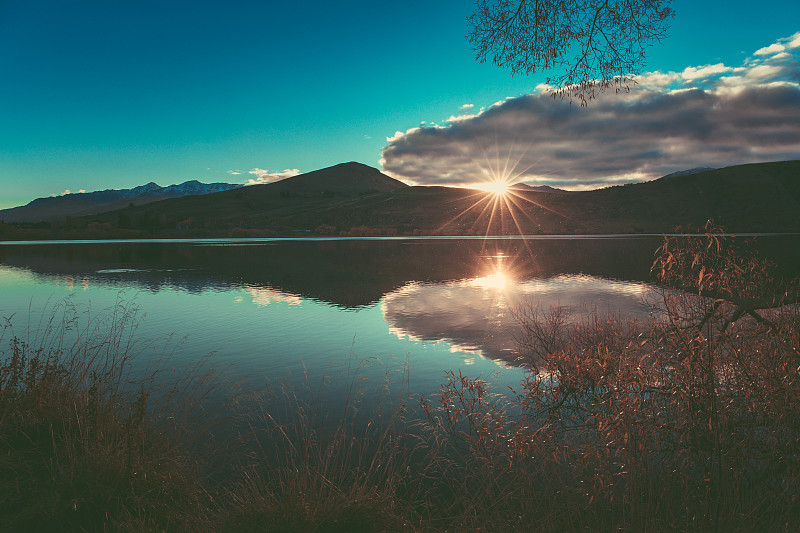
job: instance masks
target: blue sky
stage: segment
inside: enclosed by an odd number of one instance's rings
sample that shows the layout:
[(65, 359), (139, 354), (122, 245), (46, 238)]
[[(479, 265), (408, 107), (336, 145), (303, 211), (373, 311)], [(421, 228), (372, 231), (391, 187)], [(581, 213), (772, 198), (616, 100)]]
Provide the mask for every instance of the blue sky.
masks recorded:
[[(547, 124), (542, 113), (556, 115), (563, 124), (578, 124), (603, 115), (611, 128), (623, 103), (601, 102), (580, 116), (558, 104), (543, 111), (532, 96), (545, 75), (511, 77), (507, 70), (476, 62), (465, 36), (471, 1), (348, 2), (148, 1), (64, 1), (0, 0), (0, 209), (23, 204), (35, 198), (70, 191), (128, 188), (152, 181), (165, 185), (190, 180), (239, 182), (316, 169), (351, 160), (385, 168), (395, 176), (413, 183), (467, 184), (482, 177), (451, 154), (473, 150), (473, 143), (518, 162), (517, 179), (584, 188), (613, 182), (614, 175), (645, 180), (671, 167), (718, 166), (724, 146), (692, 162), (686, 155), (675, 159), (645, 168), (635, 161), (642, 152), (624, 150), (625, 132), (615, 137), (620, 156), (613, 166), (591, 157), (551, 160), (537, 174), (536, 163), (548, 159), (546, 150), (567, 153), (553, 145), (554, 138), (568, 144), (570, 132)], [(759, 13), (751, 2), (672, 2), (677, 13), (668, 40), (651, 50), (646, 71), (667, 75), (721, 64), (714, 78), (682, 79), (650, 88), (648, 95), (686, 89), (690, 80), (706, 95), (720, 92), (719, 78), (756, 65), (756, 60), (783, 61), (776, 78), (762, 82), (792, 84), (800, 51), (789, 46), (800, 29), (800, 4), (794, 0), (768, 2)], [(792, 132), (786, 133), (781, 152), (753, 152), (752, 160), (800, 157)], [(581, 154), (601, 150), (606, 134), (581, 139)], [(799, 111), (792, 90), (777, 95), (790, 115)], [(756, 52), (782, 42), (787, 56)], [(495, 128), (495, 146), (486, 146), (484, 127)], [(431, 133), (448, 150), (430, 152)], [(515, 130), (516, 115), (529, 122)], [(744, 162), (740, 152), (729, 163)], [(678, 109), (672, 100), (665, 113)], [(628, 141), (643, 140), (640, 131)], [(477, 167), (495, 164), (471, 161)]]

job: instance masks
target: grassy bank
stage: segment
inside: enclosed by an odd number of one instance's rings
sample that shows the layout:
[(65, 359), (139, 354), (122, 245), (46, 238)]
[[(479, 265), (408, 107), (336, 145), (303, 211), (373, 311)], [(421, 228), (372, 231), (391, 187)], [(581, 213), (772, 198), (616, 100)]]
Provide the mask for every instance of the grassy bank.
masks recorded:
[[(772, 278), (770, 265), (710, 233), (706, 240), (667, 240), (655, 267), (664, 288), (652, 320), (644, 323), (595, 316), (583, 323), (569, 323), (559, 309), (520, 308), (517, 315), (526, 332), (519, 347), (531, 370), (514, 391), (493, 392), (487, 383), (454, 372), (444, 376), (440, 393), (420, 398), (403, 385), (407, 370), (400, 368), (383, 394), (366, 396), (358, 362), (343, 378), (345, 397), (330, 398), (325, 388), (309, 382), (298, 389), (279, 383), (257, 393), (239, 393), (199, 365), (179, 372), (169, 366), (169, 350), (141, 340), (136, 333), (137, 311), (124, 301), (98, 316), (62, 303), (35, 327), (16, 331), (13, 317), (5, 319), (0, 336), (0, 531), (567, 531), (793, 531), (800, 527), (800, 308), (786, 297), (798, 287)], [(153, 348), (164, 355), (153, 364)]]

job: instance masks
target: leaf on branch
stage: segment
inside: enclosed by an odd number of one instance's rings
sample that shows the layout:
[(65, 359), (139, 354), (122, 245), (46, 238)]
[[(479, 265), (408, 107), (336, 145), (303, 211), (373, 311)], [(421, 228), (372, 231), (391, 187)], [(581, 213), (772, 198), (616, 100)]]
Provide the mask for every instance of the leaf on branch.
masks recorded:
[(478, 60), (485, 63), (490, 57), (492, 63), (511, 70), (512, 74), (529, 74), (549, 70), (554, 72), (546, 81), (555, 97), (580, 100), (582, 106), (608, 88), (627, 92), (646, 63), (645, 49), (666, 38), (673, 13), (670, 0), (477, 0), (475, 11), (467, 19), (469, 28), (468, 37)]

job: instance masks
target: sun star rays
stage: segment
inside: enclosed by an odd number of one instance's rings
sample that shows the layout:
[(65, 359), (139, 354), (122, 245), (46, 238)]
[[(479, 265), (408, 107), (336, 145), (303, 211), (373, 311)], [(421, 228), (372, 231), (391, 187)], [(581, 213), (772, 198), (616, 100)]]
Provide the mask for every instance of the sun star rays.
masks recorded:
[(494, 181), (476, 184), (463, 197), (449, 201), (458, 205), (458, 211), (438, 228), (437, 233), (443, 234), (478, 235), (486, 237), (491, 236), (541, 234), (541, 215), (543, 211), (562, 219), (577, 223), (573, 218), (567, 216), (550, 206), (548, 197), (543, 197), (541, 192), (526, 189), (515, 182), (513, 178), (507, 176)]
[[(556, 220), (568, 221), (574, 226), (581, 223), (559, 212), (552, 199), (522, 183), (527, 175), (530, 180), (529, 171), (535, 163), (524, 168), (519, 167), (529, 149), (519, 149), (512, 145), (504, 155), (500, 153), (499, 145), (495, 143), (495, 150), (483, 149), (477, 158), (469, 156), (482, 178), (469, 185), (470, 192), (452, 202), (458, 205), (457, 211), (437, 229), (437, 233), (452, 235), (474, 235), (479, 236), (541, 234), (544, 225), (542, 214), (555, 215)], [(548, 227), (553, 228), (552, 222)]]

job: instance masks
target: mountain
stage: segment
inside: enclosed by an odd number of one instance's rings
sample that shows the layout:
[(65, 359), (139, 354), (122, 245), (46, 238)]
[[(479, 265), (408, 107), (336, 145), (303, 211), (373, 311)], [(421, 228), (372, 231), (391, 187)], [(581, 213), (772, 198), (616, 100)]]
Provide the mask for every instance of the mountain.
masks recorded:
[(284, 179), (272, 183), (248, 187), (248, 192), (273, 195), (314, 197), (315, 196), (347, 196), (379, 192), (388, 192), (400, 188), (408, 187), (408, 185), (384, 174), (375, 168), (356, 162), (348, 162)]
[(0, 226), (0, 233), (11, 239), (62, 238), (284, 236), (305, 235), (451, 235), (657, 233), (669, 233), (680, 227), (702, 228), (710, 219), (733, 232), (800, 232), (800, 160), (742, 165), (704, 171), (645, 182), (590, 191), (538, 191), (520, 187), (504, 203), (485, 191), (437, 186), (409, 186), (363, 164), (347, 163), (267, 184), (249, 186), (221, 192), (168, 199), (75, 220), (72, 228), (40, 230)]
[(67, 216), (75, 217), (98, 214), (126, 207), (131, 204), (140, 205), (169, 198), (175, 198), (191, 195), (201, 195), (239, 188), (240, 184), (217, 183), (205, 184), (195, 180), (163, 187), (154, 182), (128, 189), (110, 189), (86, 193), (76, 193), (35, 199), (24, 206), (0, 210), (0, 222), (24, 222), (61, 221)]
[(663, 179), (670, 178), (695, 174), (708, 171), (715, 170), (715, 168), (711, 167), (697, 167), (695, 168), (674, 172), (657, 179)]
[(561, 189), (555, 188), (548, 185), (544, 185), (532, 186), (525, 183), (518, 183), (510, 186), (509, 188), (512, 190), (526, 191), (547, 192), (565, 192)]

